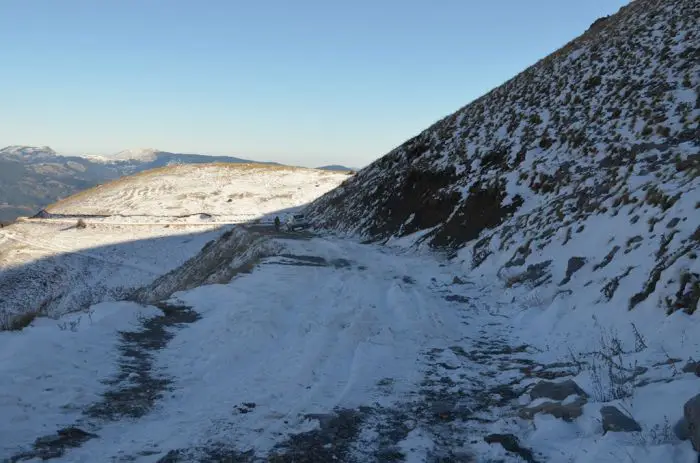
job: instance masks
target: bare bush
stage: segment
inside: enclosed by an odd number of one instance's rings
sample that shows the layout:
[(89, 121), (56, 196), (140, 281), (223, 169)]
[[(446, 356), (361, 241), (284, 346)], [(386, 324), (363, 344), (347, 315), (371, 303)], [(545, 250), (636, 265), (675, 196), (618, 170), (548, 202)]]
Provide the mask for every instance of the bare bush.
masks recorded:
[(80, 324), (81, 320), (82, 317), (78, 317), (76, 320), (59, 323), (57, 326), (62, 331), (66, 331), (77, 332), (77, 330)]
[(600, 331), (599, 346), (595, 351), (581, 353), (577, 355), (569, 348), (569, 359), (576, 366), (579, 373), (585, 369), (589, 372), (592, 385), (591, 395), (597, 402), (607, 402), (626, 398), (631, 396), (633, 392), (635, 379), (646, 370), (634, 362), (625, 360), (625, 356), (634, 353), (639, 353), (647, 348), (646, 340), (633, 323), (632, 328), (635, 338), (635, 346), (633, 350), (626, 350), (616, 331), (611, 329), (607, 330), (599, 325)]

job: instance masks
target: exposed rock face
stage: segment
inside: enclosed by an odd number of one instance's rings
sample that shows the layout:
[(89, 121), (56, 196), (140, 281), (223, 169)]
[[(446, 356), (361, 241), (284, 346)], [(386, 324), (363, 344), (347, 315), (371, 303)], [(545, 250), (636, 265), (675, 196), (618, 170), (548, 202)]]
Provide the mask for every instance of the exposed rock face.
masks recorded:
[(700, 452), (700, 393), (686, 402), (684, 406), (684, 418), (687, 425), (687, 432), (695, 450)]
[(700, 362), (690, 361), (683, 367), (682, 371), (686, 373), (694, 373), (695, 375), (700, 377)]
[(600, 411), (602, 422), (604, 432), (612, 431), (613, 432), (637, 432), (641, 431), (640, 425), (633, 419), (622, 413), (620, 410), (613, 406), (603, 406)]
[(566, 275), (564, 279), (559, 285), (563, 285), (569, 282), (574, 273), (581, 269), (586, 264), (587, 260), (585, 257), (571, 257), (567, 264)]

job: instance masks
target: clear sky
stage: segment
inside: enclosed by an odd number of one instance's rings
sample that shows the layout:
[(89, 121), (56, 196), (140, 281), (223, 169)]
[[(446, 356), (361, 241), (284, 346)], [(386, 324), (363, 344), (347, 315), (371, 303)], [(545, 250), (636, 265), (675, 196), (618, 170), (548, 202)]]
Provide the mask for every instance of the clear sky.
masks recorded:
[(598, 17), (616, 12), (627, 0), (244, 0), (0, 0), (0, 144), (49, 145), (59, 152), (103, 154), (130, 148), (149, 147), (176, 152), (224, 154), (310, 166), (339, 163), (356, 167), (366, 165), (430, 125), (498, 85), (583, 32)]

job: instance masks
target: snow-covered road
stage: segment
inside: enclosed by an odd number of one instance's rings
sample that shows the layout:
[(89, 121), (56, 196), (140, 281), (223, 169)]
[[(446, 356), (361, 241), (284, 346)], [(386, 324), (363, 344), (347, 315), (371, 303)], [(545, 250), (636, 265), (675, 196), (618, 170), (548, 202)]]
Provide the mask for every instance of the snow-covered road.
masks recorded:
[[(254, 272), (235, 278), (230, 284), (205, 286), (173, 295), (176, 302), (193, 308), (202, 318), (177, 330), (173, 339), (153, 356), (152, 370), (171, 379), (171, 386), (151, 411), (141, 418), (115, 421), (95, 419), (80, 413), (89, 400), (76, 401), (68, 411), (64, 400), (50, 401), (54, 381), (61, 381), (61, 399), (79, 390), (94, 399), (105, 390), (104, 380), (117, 369), (103, 364), (96, 378), (95, 364), (116, 363), (117, 352), (104, 351), (110, 336), (116, 351), (118, 323), (111, 332), (102, 324), (82, 319), (74, 331), (49, 326), (50, 321), (18, 333), (0, 333), (0, 343), (14, 343), (13, 355), (27, 356), (27, 360), (3, 357), (2, 374), (2, 414), (26, 425), (0, 440), (0, 456), (7, 457), (31, 446), (34, 440), (74, 421), (80, 428), (98, 435), (60, 457), (65, 461), (113, 460), (128, 456), (139, 461), (156, 461), (173, 450), (197, 459), (196, 453), (224, 448), (232, 455), (249, 450), (259, 456), (282, 451), (278, 446), (296, 434), (316, 428), (318, 420), (308, 420), (308, 414), (328, 415), (339, 409), (356, 409), (361, 406), (387, 408), (414, 401), (429, 368), (425, 353), (459, 344), (469, 330), (467, 305), (444, 299), (454, 290), (452, 269), (440, 266), (439, 262), (346, 241), (317, 238), (310, 240), (279, 240), (285, 251), (262, 261)], [(46, 361), (42, 380), (30, 381), (35, 335), (60, 347), (42, 350)], [(61, 379), (65, 364), (57, 362), (55, 372), (49, 357), (65, 357), (67, 345), (78, 352), (74, 376)], [(354, 450), (361, 453), (384, 444), (378, 441)], [(114, 305), (106, 304), (94, 310), (114, 313)], [(144, 317), (154, 317), (153, 309), (143, 308)]]
[[(570, 361), (572, 352), (563, 350), (553, 332), (543, 337), (542, 327), (551, 324), (556, 311), (520, 310), (513, 297), (496, 282), (466, 274), (461, 264), (400, 247), (367, 245), (331, 238), (288, 239), (276, 234), (260, 234), (255, 228), (230, 234), (257, 234), (249, 246), (265, 246), (265, 254), (246, 253), (255, 265), (251, 272), (234, 258), (239, 273), (227, 284), (209, 284), (173, 294), (162, 310), (129, 302), (101, 303), (88, 313), (67, 315), (55, 320), (40, 318), (22, 332), (0, 332), (0, 460), (113, 461), (161, 462), (218, 461), (545, 461), (614, 462), (630, 456), (638, 461), (688, 461), (693, 451), (689, 445), (679, 445), (652, 426), (669, 413), (669, 408), (648, 406), (650, 396), (664, 397), (659, 403), (676, 403), (676, 411), (698, 386), (694, 377), (664, 370), (658, 353), (690, 348), (665, 342), (661, 351), (632, 352), (648, 369), (648, 385), (622, 405), (644, 419), (643, 445), (622, 435), (601, 435), (598, 404), (591, 399), (575, 423), (544, 414), (527, 421), (520, 418), (531, 386), (545, 378), (572, 377), (588, 391), (596, 391), (589, 374)], [(582, 327), (584, 320), (573, 313), (568, 321)], [(667, 329), (689, 320), (669, 319)], [(173, 307), (189, 308), (181, 316)]]

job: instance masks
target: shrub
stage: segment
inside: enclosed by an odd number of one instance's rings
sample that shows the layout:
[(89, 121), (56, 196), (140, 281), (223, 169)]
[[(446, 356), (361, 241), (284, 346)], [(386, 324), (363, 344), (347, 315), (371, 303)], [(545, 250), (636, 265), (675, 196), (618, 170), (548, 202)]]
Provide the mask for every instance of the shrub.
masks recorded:
[(78, 220), (75, 227), (77, 228), (75, 229), (85, 229), (87, 226), (84, 220), (82, 219), (78, 219)]
[(539, 114), (535, 113), (531, 115), (530, 114), (529, 120), (530, 124), (537, 125), (541, 124), (543, 122)]

